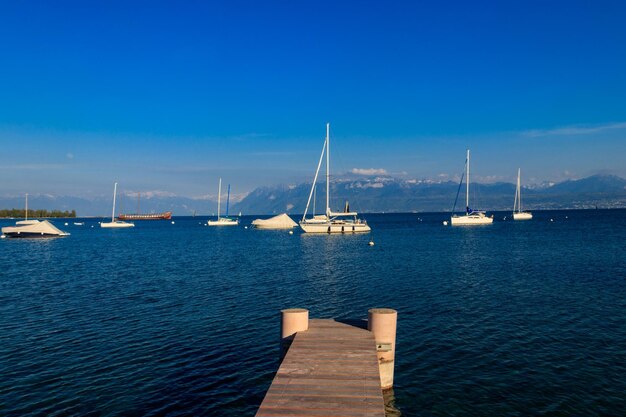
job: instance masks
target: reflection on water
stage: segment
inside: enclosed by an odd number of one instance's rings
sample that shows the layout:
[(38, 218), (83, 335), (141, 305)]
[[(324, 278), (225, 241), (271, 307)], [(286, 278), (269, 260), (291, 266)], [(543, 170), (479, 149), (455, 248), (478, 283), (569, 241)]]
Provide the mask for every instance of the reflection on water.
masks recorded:
[[(0, 414), (82, 416), (96, 411), (102, 415), (253, 416), (278, 369), (280, 309), (306, 307), (315, 318), (364, 319), (370, 307), (390, 307), (399, 311), (394, 390), (385, 394), (387, 412), (409, 416), (596, 415), (624, 415), (626, 376), (626, 210), (599, 211), (537, 212), (531, 222), (496, 221), (493, 225), (477, 228), (442, 227), (443, 214), (408, 214), (367, 216), (374, 233), (366, 235), (307, 235), (244, 229), (254, 219), (243, 217), (241, 227), (213, 228), (203, 226), (207, 219), (179, 218), (175, 222), (138, 222), (133, 230), (100, 229), (96, 219), (85, 219), (85, 227), (65, 226), (72, 235), (63, 239), (28, 241), (0, 239)], [(374, 236), (376, 247), (366, 244)]]
[(385, 409), (385, 413), (386, 417), (399, 417), (403, 414), (395, 406), (395, 400), (394, 389), (392, 388), (387, 390), (383, 390), (383, 394)]

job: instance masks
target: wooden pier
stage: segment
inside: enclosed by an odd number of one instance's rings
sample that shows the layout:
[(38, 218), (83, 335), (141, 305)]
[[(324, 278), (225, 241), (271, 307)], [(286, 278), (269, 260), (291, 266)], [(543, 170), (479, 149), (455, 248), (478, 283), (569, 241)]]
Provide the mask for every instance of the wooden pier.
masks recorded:
[(258, 417), (300, 416), (315, 417), (385, 417), (384, 402), (382, 393), (376, 342), (373, 332), (329, 319), (310, 319), (308, 323), (308, 329), (296, 332), (292, 343), (256, 415)]

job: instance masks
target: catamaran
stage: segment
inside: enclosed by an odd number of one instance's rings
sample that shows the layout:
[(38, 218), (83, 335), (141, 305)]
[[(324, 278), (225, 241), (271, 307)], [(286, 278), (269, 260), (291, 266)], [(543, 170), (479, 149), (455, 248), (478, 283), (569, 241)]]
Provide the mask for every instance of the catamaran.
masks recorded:
[(58, 237), (69, 236), (70, 234), (57, 228), (47, 220), (40, 221), (35, 219), (28, 220), (28, 194), (25, 195), (25, 219), (16, 222), (16, 226), (12, 226), (4, 227), (1, 229), (3, 237), (18, 238), (39, 238)]
[[(351, 212), (347, 203), (344, 212), (333, 212), (330, 208), (330, 150), (329, 123), (326, 124), (326, 137), (313, 182), (311, 190), (302, 219), (299, 224), (303, 231), (307, 233), (350, 233), (369, 232), (371, 229), (365, 221), (357, 218), (357, 212)], [(310, 218), (306, 217), (316, 185), (324, 155), (326, 155), (326, 211), (324, 215), (315, 215)]]
[(116, 197), (117, 181), (114, 185), (113, 204), (111, 222), (101, 222), (100, 225), (103, 228), (126, 228), (135, 227), (134, 223), (125, 222), (120, 220), (116, 220), (115, 217)]
[[(493, 224), (493, 217), (487, 217), (484, 211), (472, 210), (469, 206), (469, 195), (470, 173), (470, 151), (468, 148), (466, 159), (466, 174), (465, 172), (466, 180), (466, 211), (464, 215), (459, 215), (453, 214), (451, 218), (451, 225), (455, 226), (458, 225), (476, 225)], [(463, 178), (461, 178), (461, 182), (459, 186), (462, 184)]]
[(220, 177), (219, 181), (218, 192), (218, 197), (217, 220), (209, 220), (207, 223), (208, 226), (235, 226), (239, 223), (238, 219), (232, 219), (228, 217), (228, 213), (230, 190), (230, 184), (228, 187), (227, 205), (226, 212), (226, 217), (220, 217), (221, 190), (222, 179)]
[(520, 179), (521, 175), (521, 170), (522, 169), (518, 168), (517, 184), (513, 212), (513, 220), (528, 220), (532, 219), (532, 213), (522, 211), (521, 196), (521, 183)]

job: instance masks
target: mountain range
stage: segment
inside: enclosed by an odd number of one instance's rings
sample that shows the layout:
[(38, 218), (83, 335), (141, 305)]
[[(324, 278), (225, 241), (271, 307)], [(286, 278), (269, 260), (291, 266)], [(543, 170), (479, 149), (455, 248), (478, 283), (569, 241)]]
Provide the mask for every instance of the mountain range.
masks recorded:
[[(335, 211), (343, 209), (345, 202), (349, 201), (352, 210), (363, 212), (449, 212), (453, 207), (458, 189), (457, 211), (463, 211), (465, 203), (465, 188), (454, 182), (395, 178), (391, 176), (353, 176), (337, 178), (331, 183), (331, 206)], [(610, 175), (596, 175), (587, 178), (522, 187), (523, 208), (531, 210), (544, 209), (609, 208), (626, 208), (626, 179)], [(258, 188), (244, 196), (238, 196), (231, 201), (230, 213), (259, 214), (288, 213), (297, 214), (303, 212), (312, 186), (305, 183), (294, 185), (280, 185)], [(170, 210), (176, 215), (191, 215), (195, 212), (199, 215), (215, 214), (217, 196), (204, 196), (200, 198), (192, 198), (157, 192), (142, 195), (140, 210), (145, 214)], [(35, 209), (76, 210), (79, 216), (107, 216), (111, 209), (111, 197), (86, 198), (69, 196), (30, 195), (29, 206)], [(512, 210), (515, 184), (501, 182), (489, 184), (472, 184), (470, 192), (470, 204), (474, 209), (497, 210)], [(118, 213), (138, 211), (136, 195), (129, 194), (118, 198)], [(0, 197), (0, 208), (21, 208), (25, 204), (22, 196)], [(325, 204), (325, 183), (319, 183), (316, 195), (316, 213), (323, 213)], [(226, 209), (223, 201), (222, 212)]]

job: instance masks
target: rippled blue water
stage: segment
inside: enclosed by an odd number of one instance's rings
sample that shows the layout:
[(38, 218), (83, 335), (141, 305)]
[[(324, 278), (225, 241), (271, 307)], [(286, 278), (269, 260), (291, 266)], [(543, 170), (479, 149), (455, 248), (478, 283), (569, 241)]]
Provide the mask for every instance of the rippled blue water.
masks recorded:
[[(0, 240), (0, 415), (92, 415), (253, 416), (278, 366), (279, 309), (290, 307), (309, 307), (312, 317), (365, 318), (369, 307), (393, 307), (399, 312), (395, 390), (395, 405), (406, 416), (434, 416), (625, 415), (626, 403), (626, 210), (537, 212), (532, 222), (498, 221), (491, 226), (475, 228), (443, 227), (444, 214), (369, 215), (372, 235), (316, 236), (239, 228), (201, 227), (199, 218), (178, 218), (175, 222), (137, 222), (136, 229), (116, 230), (99, 229), (96, 219), (86, 219), (86, 225), (61, 227), (73, 233), (69, 238), (50, 240)], [(376, 246), (366, 246), (373, 236)]]

